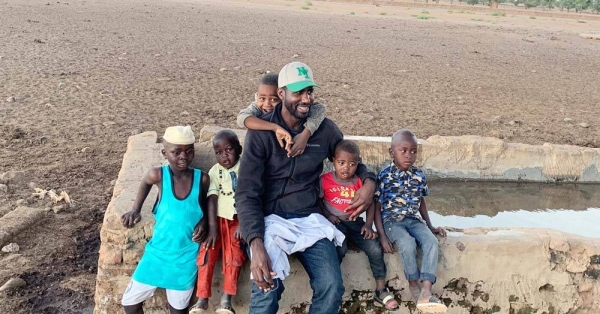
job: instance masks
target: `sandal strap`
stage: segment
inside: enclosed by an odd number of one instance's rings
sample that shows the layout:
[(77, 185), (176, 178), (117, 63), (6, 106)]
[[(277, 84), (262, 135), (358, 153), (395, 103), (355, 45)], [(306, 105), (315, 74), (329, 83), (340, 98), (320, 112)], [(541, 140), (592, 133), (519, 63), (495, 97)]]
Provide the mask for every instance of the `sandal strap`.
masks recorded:
[(394, 299), (394, 296), (390, 294), (389, 294), (382, 299), (382, 300), (384, 304), (386, 304), (390, 301)]

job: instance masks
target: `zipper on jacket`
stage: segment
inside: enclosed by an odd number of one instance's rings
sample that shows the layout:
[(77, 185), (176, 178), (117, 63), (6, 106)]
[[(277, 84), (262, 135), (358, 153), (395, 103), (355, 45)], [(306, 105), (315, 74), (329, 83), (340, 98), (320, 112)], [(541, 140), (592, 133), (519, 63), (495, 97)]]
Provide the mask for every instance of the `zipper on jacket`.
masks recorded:
[(293, 175), (295, 168), (295, 162), (296, 158), (294, 156), (292, 159), (292, 163), (291, 167), (290, 174), (285, 180), (281, 190), (278, 198), (282, 197), (285, 191), (285, 189), (289, 180), (289, 178)]

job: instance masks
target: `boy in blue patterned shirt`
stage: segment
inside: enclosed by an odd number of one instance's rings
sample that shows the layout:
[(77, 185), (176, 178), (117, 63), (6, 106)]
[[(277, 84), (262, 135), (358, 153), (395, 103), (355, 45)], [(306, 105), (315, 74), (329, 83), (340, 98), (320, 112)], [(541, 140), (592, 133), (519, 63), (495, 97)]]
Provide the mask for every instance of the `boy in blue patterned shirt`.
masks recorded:
[[(435, 234), (445, 237), (446, 233), (444, 229), (434, 227), (431, 223), (428, 213), (424, 197), (429, 194), (426, 178), (423, 172), (414, 165), (417, 155), (418, 146), (416, 137), (411, 131), (402, 129), (394, 133), (391, 143), (390, 154), (393, 161), (391, 165), (381, 171), (378, 176), (378, 187), (375, 194), (376, 200), (375, 224), (379, 234), (380, 242), (385, 253), (393, 253), (393, 243), (395, 243), (400, 254), (411, 293), (417, 302), (417, 308), (423, 313), (446, 313), (447, 308), (438, 298), (432, 295), (431, 288), (435, 282), (438, 258), (438, 243)], [(417, 263), (417, 244), (421, 246), (423, 253), (420, 271)]]

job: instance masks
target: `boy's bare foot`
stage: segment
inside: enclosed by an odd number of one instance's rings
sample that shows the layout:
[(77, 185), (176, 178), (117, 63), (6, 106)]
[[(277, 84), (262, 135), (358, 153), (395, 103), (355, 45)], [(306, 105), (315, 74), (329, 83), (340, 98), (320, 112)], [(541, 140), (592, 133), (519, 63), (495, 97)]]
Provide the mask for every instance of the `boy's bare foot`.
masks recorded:
[(207, 312), (208, 306), (208, 299), (198, 299), (198, 302), (190, 308), (189, 314), (200, 314), (209, 313)]
[(412, 284), (411, 282), (409, 285), (409, 290), (411, 294), (413, 302), (417, 302), (421, 294), (421, 289), (418, 283)]

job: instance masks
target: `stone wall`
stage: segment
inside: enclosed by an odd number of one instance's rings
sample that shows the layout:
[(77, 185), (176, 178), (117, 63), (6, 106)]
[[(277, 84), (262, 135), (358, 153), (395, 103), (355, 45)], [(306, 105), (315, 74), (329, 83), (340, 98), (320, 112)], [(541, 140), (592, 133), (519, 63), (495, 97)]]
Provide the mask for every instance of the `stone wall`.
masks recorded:
[[(434, 290), (450, 307), (449, 313), (539, 313), (600, 313), (600, 239), (590, 239), (543, 229), (516, 229), (512, 230), (469, 229), (452, 231), (447, 238), (440, 241), (439, 278)], [(457, 178), (461, 173), (473, 178), (552, 180), (575, 178), (598, 181), (598, 150), (554, 145), (535, 146), (501, 143), (497, 140), (477, 137), (434, 137), (422, 142), (418, 162), (433, 175)], [(152, 190), (142, 210), (142, 220), (133, 228), (127, 229), (122, 226), (119, 216), (131, 209), (141, 178), (150, 168), (161, 164), (160, 145), (153, 131), (130, 137), (110, 204), (107, 209), (102, 228), (94, 313), (121, 313), (120, 299), (147, 241), (152, 235), (154, 219), (150, 211), (157, 192)], [(348, 313), (372, 306), (369, 290), (374, 287), (366, 257), (361, 252), (347, 255), (342, 267), (346, 289), (345, 304)], [(280, 304), (282, 314), (294, 308), (305, 308), (311, 294), (306, 275), (297, 261), (291, 258), (292, 274), (286, 281), (287, 289)], [(398, 299), (402, 301), (403, 313), (414, 312), (414, 304), (409, 301), (409, 294), (397, 253), (386, 256), (389, 283), (394, 289)], [(364, 161), (376, 170), (387, 163), (389, 139), (366, 140), (361, 138), (354, 138), (360, 143)], [(196, 147), (195, 165), (207, 170), (215, 162), (209, 141), (218, 127), (205, 127), (200, 134), (200, 142)], [(246, 265), (241, 276), (239, 293), (234, 303), (239, 313), (246, 313), (250, 294), (249, 271)], [(145, 304), (146, 313), (166, 313), (164, 292), (160, 291)], [(212, 305), (218, 304), (221, 279), (214, 279)], [(574, 165), (564, 167), (565, 159)], [(511, 167), (503, 170), (501, 164)], [(528, 164), (519, 165), (518, 160)]]

